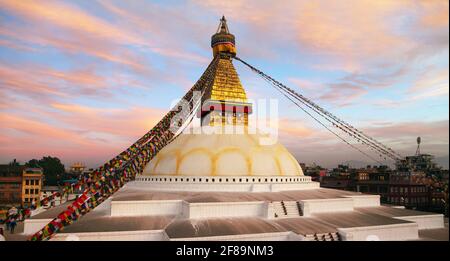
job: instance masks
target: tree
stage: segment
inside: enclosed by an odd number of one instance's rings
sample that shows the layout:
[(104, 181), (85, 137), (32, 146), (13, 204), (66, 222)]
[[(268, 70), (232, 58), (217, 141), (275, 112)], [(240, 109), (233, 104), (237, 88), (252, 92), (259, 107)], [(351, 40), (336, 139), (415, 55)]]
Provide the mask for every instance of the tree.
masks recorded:
[(39, 160), (35, 159), (33, 159), (29, 161), (25, 164), (26, 167), (35, 168), (40, 168), (41, 166), (39, 164)]
[(61, 162), (57, 157), (46, 156), (39, 160), (33, 159), (26, 163), (27, 168), (28, 167), (38, 167), (43, 168), (45, 179), (45, 184), (48, 185), (58, 185), (58, 179), (65, 171), (64, 165)]

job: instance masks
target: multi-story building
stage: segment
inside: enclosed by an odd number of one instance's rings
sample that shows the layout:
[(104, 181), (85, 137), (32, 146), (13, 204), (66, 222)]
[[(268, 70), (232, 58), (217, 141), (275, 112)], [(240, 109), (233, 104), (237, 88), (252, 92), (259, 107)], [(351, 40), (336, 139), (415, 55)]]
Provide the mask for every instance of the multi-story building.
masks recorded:
[(389, 179), (390, 175), (390, 171), (387, 166), (383, 166), (375, 167), (368, 166), (368, 167), (364, 169), (360, 169), (356, 170), (357, 174), (356, 175), (356, 182), (355, 180), (356, 191), (366, 193), (372, 194), (376, 194), (380, 195), (380, 200), (384, 203), (388, 201)]
[(0, 176), (0, 204), (21, 204), (22, 188), (22, 177), (20, 176), (7, 176), (9, 177)]
[(19, 205), (26, 206), (31, 204), (35, 200), (39, 200), (41, 191), (43, 175), (43, 170), (40, 168), (27, 168), (26, 166), (20, 165), (15, 161), (9, 164), (0, 165), (0, 204), (7, 206), (11, 205), (15, 206)]
[(393, 204), (401, 205), (410, 208), (424, 208), (429, 206), (429, 192), (428, 187), (425, 181), (426, 176), (424, 172), (416, 172), (410, 171), (408, 172), (397, 172), (391, 175), (389, 185), (389, 190), (388, 201)]
[(41, 168), (27, 168), (23, 170), (22, 179), (22, 205), (27, 206), (31, 205), (34, 200), (36, 202), (40, 200), (41, 190), (42, 187), (43, 171)]
[(22, 194), (22, 173), (25, 168), (24, 166), (19, 166), (15, 161), (10, 164), (4, 164), (0, 165), (0, 204), (5, 205), (16, 205), (21, 204)]

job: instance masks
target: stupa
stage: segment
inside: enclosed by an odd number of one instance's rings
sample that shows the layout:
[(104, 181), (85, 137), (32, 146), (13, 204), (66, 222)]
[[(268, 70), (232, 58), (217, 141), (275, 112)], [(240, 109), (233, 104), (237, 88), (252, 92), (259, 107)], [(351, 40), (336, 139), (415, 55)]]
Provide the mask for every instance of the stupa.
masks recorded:
[(252, 112), (252, 104), (248, 102), (245, 90), (233, 65), (232, 59), (236, 54), (235, 37), (229, 31), (225, 17), (222, 17), (216, 34), (212, 35), (211, 44), (213, 51), (213, 58), (218, 58), (217, 66), (213, 79), (202, 97), (202, 106), (198, 113), (203, 128), (199, 130), (193, 130), (191, 134), (182, 134), (158, 153), (146, 167), (143, 172), (142, 176), (137, 177), (137, 181), (147, 181), (157, 190), (222, 191), (273, 191), (319, 187), (318, 183), (311, 181), (310, 177), (304, 176), (302, 170), (297, 161), (283, 145), (275, 141), (268, 146), (267, 142), (270, 138), (269, 134), (264, 134), (254, 128), (248, 128), (249, 116)]
[[(219, 59), (214, 77), (202, 97), (202, 105), (197, 115), (201, 120), (202, 128), (209, 127), (214, 133), (196, 132), (182, 134), (164, 148), (148, 163), (143, 172), (96, 208), (54, 236), (51, 240), (316, 240), (320, 241), (347, 240), (417, 240), (421, 231), (444, 228), (443, 215), (416, 211), (381, 205), (379, 196), (323, 188), (304, 174), (297, 161), (283, 145), (277, 142), (268, 145), (260, 143), (266, 135), (257, 131), (250, 131), (249, 116), (252, 112), (252, 104), (248, 102), (245, 90), (232, 63), (232, 59), (236, 54), (235, 37), (229, 31), (226, 19), (222, 17), (217, 32), (212, 36), (211, 43), (214, 59)], [(25, 234), (33, 234), (67, 206), (63, 205), (37, 215), (25, 221)], [(242, 133), (219, 132), (229, 126), (242, 128)]]

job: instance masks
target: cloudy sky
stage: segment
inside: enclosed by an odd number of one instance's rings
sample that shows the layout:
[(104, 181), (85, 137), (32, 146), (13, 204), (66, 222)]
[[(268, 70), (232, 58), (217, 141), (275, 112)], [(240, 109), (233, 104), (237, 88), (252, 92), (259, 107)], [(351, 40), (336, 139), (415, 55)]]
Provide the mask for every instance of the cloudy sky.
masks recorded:
[[(89, 0), (67, 1), (32, 1), (0, 0), (0, 163), (6, 163), (15, 158), (22, 162), (47, 155), (58, 156), (67, 166), (79, 160), (92, 168), (114, 156), (150, 129), (168, 110), (171, 102), (185, 93), (201, 75), (211, 59), (210, 37), (215, 31), (221, 16), (226, 15), (231, 33), (235, 34), (239, 56), (404, 155), (414, 154), (416, 136), (422, 136), (422, 152), (433, 154), (448, 168), (449, 146), (449, 11), (448, 1), (363, 1), (266, 1), (262, 0), (228, 1), (93, 1)], [(330, 166), (349, 160), (371, 162), (338, 140), (293, 106), (263, 81), (242, 65), (234, 62), (250, 98), (280, 98), (280, 139), (300, 161)]]

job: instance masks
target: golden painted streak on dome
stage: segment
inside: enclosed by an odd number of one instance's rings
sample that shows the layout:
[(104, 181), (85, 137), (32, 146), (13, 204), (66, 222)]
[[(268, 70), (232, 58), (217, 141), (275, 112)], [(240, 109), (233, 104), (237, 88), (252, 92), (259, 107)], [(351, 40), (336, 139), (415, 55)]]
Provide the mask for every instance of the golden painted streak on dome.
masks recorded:
[(276, 165), (278, 170), (278, 174), (281, 176), (284, 176), (284, 174), (281, 168), (281, 165), (278, 157), (278, 153), (276, 153), (276, 155), (274, 157)]
[(163, 154), (161, 153), (160, 153), (154, 158), (155, 162), (153, 168), (152, 167), (152, 172), (155, 173), (156, 171), (157, 166), (159, 165), (160, 161), (164, 159), (168, 156), (169, 156), (170, 158), (171, 154), (176, 154), (173, 156), (175, 156), (177, 164), (177, 170), (178, 168), (178, 160), (180, 153), (178, 150), (173, 150), (168, 152), (167, 152)]
[(246, 134), (246, 137), (250, 138), (248, 139), (251, 140), (254, 146), (260, 146), (259, 142), (255, 140), (257, 139), (255, 138), (251, 135), (248, 132), (248, 128), (246, 128), (244, 132), (245, 136)]
[[(288, 156), (291, 160), (297, 170), (298, 173), (302, 173), (304, 175), (303, 171), (300, 166), (297, 160), (291, 153), (287, 153)], [(287, 152), (287, 149), (286, 150)]]
[(158, 157), (155, 159), (156, 161), (153, 167), (152, 172), (155, 173), (156, 171), (156, 167), (157, 167), (159, 163), (162, 158), (163, 157), (159, 157), (159, 154)]
[(216, 165), (218, 157), (216, 154), (212, 154), (211, 163), (212, 164), (211, 167), (211, 175), (213, 176), (217, 176), (216, 169)]
[[(249, 153), (249, 155), (253, 155), (255, 151), (256, 152), (262, 152), (263, 150), (259, 143), (256, 143), (254, 147), (252, 147)], [(253, 160), (251, 159), (249, 160), (250, 166), (249, 171), (249, 176), (259, 176), (257, 175), (253, 175), (254, 173), (253, 164)]]
[(215, 158), (214, 160), (215, 155), (208, 149), (206, 148), (195, 148), (188, 151), (179, 157), (177, 157), (177, 164), (176, 171), (176, 175), (179, 175), (179, 168), (183, 162), (186, 157), (191, 155), (195, 153), (201, 152), (206, 155), (210, 158), (211, 166), (211, 175), (214, 176), (215, 176)]

